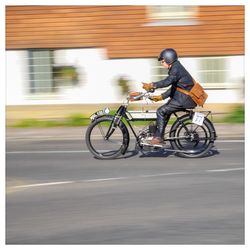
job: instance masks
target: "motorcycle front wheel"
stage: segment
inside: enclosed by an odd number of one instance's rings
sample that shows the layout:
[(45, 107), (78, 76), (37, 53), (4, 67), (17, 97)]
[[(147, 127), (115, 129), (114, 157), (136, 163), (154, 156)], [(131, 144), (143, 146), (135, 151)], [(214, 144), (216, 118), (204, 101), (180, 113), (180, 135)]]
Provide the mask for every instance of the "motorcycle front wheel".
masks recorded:
[(87, 146), (89, 150), (96, 158), (101, 159), (114, 159), (116, 158), (125, 152), (128, 146), (129, 140), (129, 134), (127, 129), (123, 122), (121, 121), (117, 124), (114, 123), (114, 116), (105, 116), (96, 119), (95, 121), (91, 123), (86, 132), (85, 138)]

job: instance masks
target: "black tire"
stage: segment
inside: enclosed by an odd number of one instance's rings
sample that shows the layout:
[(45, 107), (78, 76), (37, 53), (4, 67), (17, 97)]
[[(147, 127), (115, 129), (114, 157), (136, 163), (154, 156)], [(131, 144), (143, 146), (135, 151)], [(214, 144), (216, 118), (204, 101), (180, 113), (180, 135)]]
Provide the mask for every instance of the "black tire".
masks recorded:
[(192, 117), (188, 114), (179, 118), (172, 126), (170, 130), (170, 138), (174, 138), (170, 142), (173, 149), (177, 151), (177, 155), (183, 157), (192, 158), (196, 158), (205, 156), (209, 152), (213, 146), (216, 138), (216, 133), (213, 125), (209, 119), (205, 118), (201, 126), (192, 123)]
[(104, 139), (110, 126), (113, 126), (113, 122), (114, 116), (103, 116), (98, 118), (88, 126), (85, 137), (87, 146), (90, 151), (96, 158), (101, 159), (114, 159), (118, 157), (122, 154), (124, 154), (128, 146), (129, 140), (129, 134), (127, 128), (121, 120), (115, 128), (111, 135), (108, 139)]

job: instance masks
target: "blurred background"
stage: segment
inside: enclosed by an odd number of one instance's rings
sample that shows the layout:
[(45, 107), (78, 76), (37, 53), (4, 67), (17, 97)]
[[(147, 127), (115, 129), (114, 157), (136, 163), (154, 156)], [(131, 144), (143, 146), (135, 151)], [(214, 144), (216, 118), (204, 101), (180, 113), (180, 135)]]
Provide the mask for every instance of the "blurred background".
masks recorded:
[[(181, 62), (194, 78), (204, 86), (208, 93), (209, 97), (204, 108), (211, 110), (216, 114), (225, 117), (234, 112), (235, 120), (244, 121), (244, 6), (231, 5), (223, 6), (170, 6), (166, 5), (154, 6), (131, 5), (115, 6), (6, 6), (6, 121), (8, 126), (33, 126), (38, 121), (62, 121), (70, 118), (72, 122), (67, 125), (81, 125), (86, 117), (98, 109), (107, 105), (114, 107), (123, 101), (128, 91), (141, 91), (141, 82), (151, 82), (165, 78), (167, 73), (156, 60), (162, 48), (171, 47), (177, 50)], [(150, 108), (158, 108), (158, 104), (151, 104)], [(233, 122), (233, 118), (228, 119)]]

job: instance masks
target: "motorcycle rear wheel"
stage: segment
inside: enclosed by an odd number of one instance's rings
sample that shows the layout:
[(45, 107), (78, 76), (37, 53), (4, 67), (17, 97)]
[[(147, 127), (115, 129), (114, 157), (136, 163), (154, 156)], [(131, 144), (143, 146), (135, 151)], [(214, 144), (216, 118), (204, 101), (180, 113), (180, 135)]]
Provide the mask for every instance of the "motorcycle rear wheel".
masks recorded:
[(173, 149), (176, 150), (178, 156), (189, 158), (196, 158), (205, 156), (210, 151), (214, 144), (216, 137), (216, 133), (213, 125), (209, 119), (205, 118), (203, 124), (200, 126), (196, 124), (192, 123), (192, 119), (189, 114), (183, 116), (175, 122), (171, 128), (170, 133), (170, 138), (175, 138), (169, 141)]

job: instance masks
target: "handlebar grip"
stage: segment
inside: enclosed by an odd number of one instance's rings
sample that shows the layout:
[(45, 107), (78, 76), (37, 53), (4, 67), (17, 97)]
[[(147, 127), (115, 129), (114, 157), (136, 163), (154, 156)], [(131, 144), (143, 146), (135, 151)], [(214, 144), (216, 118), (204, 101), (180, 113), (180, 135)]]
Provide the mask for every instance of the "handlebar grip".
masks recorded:
[(132, 98), (135, 100), (141, 99), (144, 95), (144, 93), (143, 93), (139, 95)]

